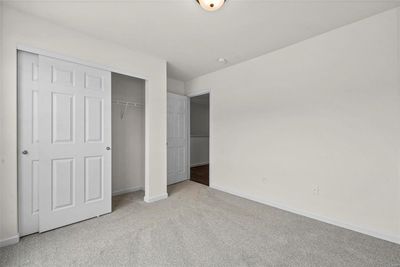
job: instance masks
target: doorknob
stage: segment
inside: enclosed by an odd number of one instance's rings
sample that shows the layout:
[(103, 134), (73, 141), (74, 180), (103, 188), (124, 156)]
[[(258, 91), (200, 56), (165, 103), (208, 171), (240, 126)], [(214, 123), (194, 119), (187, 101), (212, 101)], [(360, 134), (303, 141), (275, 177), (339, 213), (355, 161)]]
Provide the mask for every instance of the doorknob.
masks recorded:
[(27, 150), (24, 150), (23, 149), (22, 154), (27, 155), (28, 153), (28, 151)]
[(106, 150), (111, 150), (111, 148), (110, 147), (106, 147)]

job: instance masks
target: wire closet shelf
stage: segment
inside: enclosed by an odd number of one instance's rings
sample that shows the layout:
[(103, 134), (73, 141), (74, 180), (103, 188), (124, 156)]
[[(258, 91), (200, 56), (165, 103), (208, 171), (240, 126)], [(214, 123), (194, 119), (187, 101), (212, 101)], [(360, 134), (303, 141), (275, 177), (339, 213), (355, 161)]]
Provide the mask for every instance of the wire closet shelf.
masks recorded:
[(121, 119), (123, 119), (128, 108), (129, 107), (140, 108), (144, 108), (145, 105), (142, 103), (134, 101), (128, 101), (113, 99), (112, 102), (113, 104), (120, 105), (122, 106), (120, 115)]

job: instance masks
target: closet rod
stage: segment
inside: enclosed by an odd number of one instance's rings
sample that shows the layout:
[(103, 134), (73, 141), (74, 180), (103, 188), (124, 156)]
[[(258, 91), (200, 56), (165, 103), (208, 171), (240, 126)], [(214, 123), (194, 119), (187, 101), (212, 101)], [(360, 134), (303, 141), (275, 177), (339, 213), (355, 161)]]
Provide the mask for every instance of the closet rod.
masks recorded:
[(118, 100), (112, 100), (112, 103), (116, 104), (125, 105), (138, 107), (142, 107), (145, 105), (142, 103), (137, 102), (133, 102)]

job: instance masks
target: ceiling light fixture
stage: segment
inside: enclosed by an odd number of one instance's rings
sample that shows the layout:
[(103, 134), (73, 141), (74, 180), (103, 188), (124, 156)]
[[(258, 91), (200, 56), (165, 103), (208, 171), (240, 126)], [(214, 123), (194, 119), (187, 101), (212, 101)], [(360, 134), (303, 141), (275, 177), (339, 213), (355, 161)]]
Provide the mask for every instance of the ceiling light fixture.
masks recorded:
[(204, 10), (209, 11), (215, 11), (219, 9), (223, 6), (226, 1), (227, 0), (196, 0), (197, 2)]

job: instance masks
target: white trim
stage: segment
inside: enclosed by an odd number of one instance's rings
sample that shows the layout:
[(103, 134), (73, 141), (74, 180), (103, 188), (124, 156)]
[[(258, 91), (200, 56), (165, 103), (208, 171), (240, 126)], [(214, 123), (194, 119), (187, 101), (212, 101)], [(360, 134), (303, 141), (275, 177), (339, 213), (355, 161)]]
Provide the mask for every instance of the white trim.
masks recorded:
[(19, 234), (2, 240), (0, 240), (0, 247), (3, 247), (13, 245), (18, 243), (19, 241)]
[(378, 232), (374, 230), (368, 229), (343, 222), (323, 216), (315, 214), (311, 212), (289, 207), (283, 204), (274, 201), (263, 199), (234, 191), (235, 190), (226, 189), (225, 187), (212, 184), (210, 184), (210, 187), (217, 190), (227, 193), (250, 200), (270, 206), (293, 213), (310, 218), (333, 225), (364, 234), (398, 244), (400, 244), (400, 236), (390, 235)]
[(116, 190), (112, 192), (112, 196), (116, 196), (124, 194), (138, 191), (143, 190), (144, 190), (144, 187), (142, 186), (137, 186), (135, 187), (130, 187), (119, 190)]
[(203, 163), (198, 163), (190, 164), (190, 167), (196, 167), (200, 166), (209, 165), (209, 162), (201, 162)]
[[(400, 70), (400, 8), (397, 8), (397, 69)], [(397, 80), (398, 84), (398, 90), (400, 87), (400, 72), (399, 70), (397, 74), (398, 78)], [(398, 185), (398, 192), (400, 192), (400, 182)], [(400, 225), (400, 217), (399, 215), (398, 222), (399, 227)], [(399, 205), (400, 203), (400, 198), (399, 200)], [(399, 238), (400, 240), (400, 237)]]
[(186, 168), (188, 180), (189, 180), (193, 177), (192, 176), (190, 173), (190, 149), (191, 151), (190, 142), (191, 142), (190, 133), (191, 129), (190, 128), (190, 115), (191, 117), (190, 111), (191, 107), (190, 106), (190, 96), (185, 96), (187, 97), (186, 108), (186, 136), (187, 141), (186, 154)]
[(168, 198), (168, 193), (163, 193), (165, 194), (162, 194), (158, 196), (152, 197), (150, 198), (147, 196), (144, 197), (144, 201), (148, 203), (151, 203), (161, 200)]
[(211, 90), (207, 90), (209, 91), (209, 185), (211, 185), (213, 180), (213, 173), (212, 166), (214, 152), (213, 154), (214, 143), (213, 140), (214, 135), (213, 118), (213, 94)]

